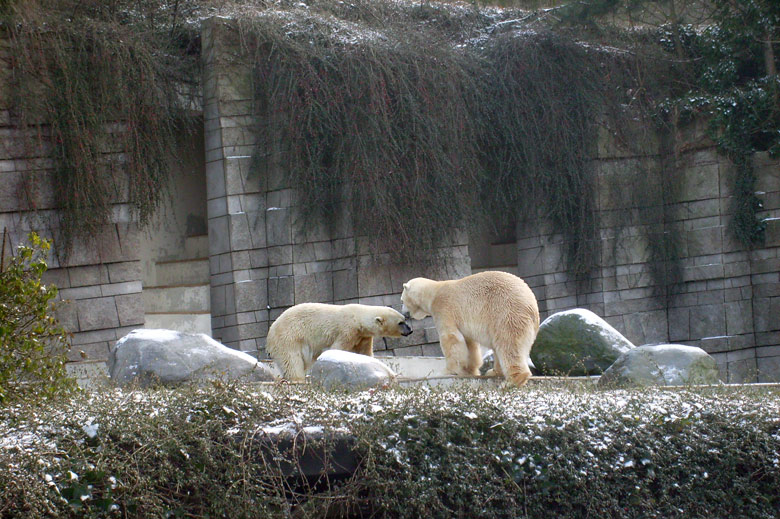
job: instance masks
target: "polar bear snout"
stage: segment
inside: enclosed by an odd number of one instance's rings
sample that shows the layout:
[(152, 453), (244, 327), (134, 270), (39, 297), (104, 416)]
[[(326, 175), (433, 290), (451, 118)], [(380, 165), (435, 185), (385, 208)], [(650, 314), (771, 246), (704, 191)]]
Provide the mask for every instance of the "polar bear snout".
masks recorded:
[[(413, 333), (413, 331), (409, 325), (405, 322), (401, 322), (399, 325), (401, 335), (403, 336), (407, 336)], [(405, 319), (408, 318), (405, 314)]]
[(404, 305), (401, 312), (405, 320), (411, 319), (411, 314), (409, 310), (407, 309), (405, 305)]

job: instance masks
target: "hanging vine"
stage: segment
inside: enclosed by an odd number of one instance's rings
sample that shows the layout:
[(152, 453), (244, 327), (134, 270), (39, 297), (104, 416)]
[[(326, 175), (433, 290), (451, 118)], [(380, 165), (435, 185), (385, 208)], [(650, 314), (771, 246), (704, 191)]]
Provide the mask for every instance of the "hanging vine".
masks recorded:
[(28, 152), (53, 159), (53, 188), (61, 210), (60, 229), (66, 250), (76, 236), (91, 236), (111, 220), (113, 204), (126, 200), (135, 209), (141, 226), (146, 223), (166, 193), (168, 173), (175, 156), (177, 135), (194, 127), (192, 114), (188, 111), (181, 89), (196, 80), (192, 59), (180, 60), (191, 51), (192, 39), (188, 40), (182, 28), (168, 23), (155, 25), (152, 11), (132, 11), (128, 2), (74, 2), (62, 1), (49, 10), (24, 3), (13, 6), (7, 22), (10, 28), (12, 117), (24, 135), (28, 136)]
[(304, 225), (333, 220), (346, 205), (355, 229), (368, 230), (372, 241), (406, 261), (434, 251), (454, 230), (487, 221), (505, 223), (539, 211), (567, 236), (569, 266), (576, 274), (585, 274), (599, 261), (594, 178), (589, 163), (595, 149), (598, 118), (605, 103), (617, 105), (622, 94), (602, 87), (606, 70), (625, 81), (619, 57), (585, 47), (544, 30), (517, 32), (517, 11), (484, 12), (408, 4), (357, 3), (347, 14), (327, 5), (257, 13), (242, 20), (242, 28), (255, 64), (256, 106), (264, 123), (260, 146), (270, 150), (274, 138), (289, 144), (288, 157)]

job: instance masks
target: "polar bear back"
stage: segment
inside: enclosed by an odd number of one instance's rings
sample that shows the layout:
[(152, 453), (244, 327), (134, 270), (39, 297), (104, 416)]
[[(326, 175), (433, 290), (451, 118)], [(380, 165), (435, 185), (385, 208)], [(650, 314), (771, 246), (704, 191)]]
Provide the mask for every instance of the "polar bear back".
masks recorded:
[(455, 318), (464, 334), (486, 344), (491, 343), (498, 337), (510, 330), (514, 331), (528, 328), (539, 329), (539, 315), (537, 301), (529, 286), (519, 277), (499, 271), (490, 271), (476, 274), (457, 280), (444, 281), (431, 305), (435, 315)]
[(357, 305), (333, 305), (321, 303), (303, 303), (290, 308), (283, 313), (272, 325), (268, 334), (268, 342), (269, 354), (275, 344), (304, 343), (314, 350), (320, 351), (339, 341), (355, 342), (361, 335), (361, 331), (365, 329), (363, 320), (372, 318)]

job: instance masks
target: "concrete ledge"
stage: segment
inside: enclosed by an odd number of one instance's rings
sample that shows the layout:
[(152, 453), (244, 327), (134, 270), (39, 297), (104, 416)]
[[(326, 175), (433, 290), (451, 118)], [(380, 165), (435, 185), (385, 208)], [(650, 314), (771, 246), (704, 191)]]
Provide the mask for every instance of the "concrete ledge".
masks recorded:
[(87, 362), (70, 363), (66, 364), (66, 371), (69, 376), (75, 378), (79, 387), (84, 388), (93, 388), (103, 382), (109, 380), (109, 374), (106, 362), (102, 361), (85, 361)]
[(377, 355), (376, 358), (384, 363), (394, 371), (399, 377), (411, 379), (416, 379), (448, 376), (446, 369), (446, 362), (444, 357), (404, 356), (400, 356), (386, 357)]
[(198, 285), (208, 285), (210, 280), (209, 259), (207, 257), (203, 259), (192, 259), (165, 261), (160, 261), (155, 264), (156, 278), (156, 285), (161, 286)]
[[(420, 378), (409, 378), (399, 377), (398, 385), (402, 387), (411, 387), (424, 385), (431, 387), (447, 388), (452, 387), (488, 387), (495, 388), (505, 386), (505, 379), (499, 376), (461, 377), (451, 375)], [(528, 386), (538, 386), (547, 387), (551, 389), (569, 387), (594, 387), (599, 377), (553, 377), (535, 376), (528, 380)]]

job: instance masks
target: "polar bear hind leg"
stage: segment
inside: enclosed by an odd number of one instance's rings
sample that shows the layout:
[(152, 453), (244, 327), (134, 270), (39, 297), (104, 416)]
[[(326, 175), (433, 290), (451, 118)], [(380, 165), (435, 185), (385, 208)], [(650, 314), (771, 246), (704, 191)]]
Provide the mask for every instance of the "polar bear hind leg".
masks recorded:
[(487, 376), (499, 376), (503, 377), (503, 371), (501, 367), (501, 362), (498, 355), (496, 353), (493, 349), (493, 368), (489, 370), (484, 374)]
[(504, 341), (501, 346), (493, 348), (495, 358), (496, 374), (503, 371), (504, 377), (512, 384), (518, 387), (524, 386), (532, 374), (528, 365), (529, 354), (536, 334), (534, 329), (529, 329), (524, 334), (509, 340)]

